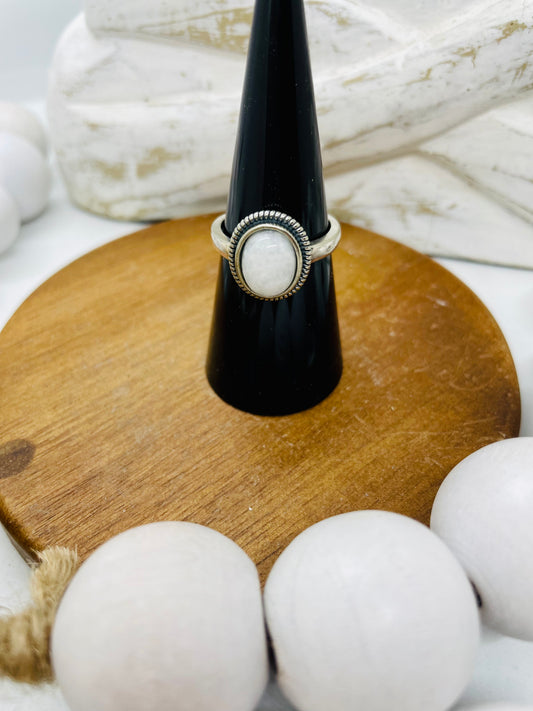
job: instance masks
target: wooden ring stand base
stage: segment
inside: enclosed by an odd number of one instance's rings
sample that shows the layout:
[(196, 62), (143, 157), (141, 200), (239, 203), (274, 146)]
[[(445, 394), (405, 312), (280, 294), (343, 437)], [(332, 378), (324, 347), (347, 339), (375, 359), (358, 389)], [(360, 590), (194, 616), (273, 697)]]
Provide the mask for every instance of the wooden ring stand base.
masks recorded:
[(332, 395), (313, 409), (289, 416), (264, 418), (237, 411), (220, 400), (210, 389), (203, 372), (219, 261), (208, 236), (212, 215), (155, 225), (104, 246), (69, 265), (42, 285), (19, 309), (0, 335), (0, 380), (2, 396), (2, 420), (0, 448), (1, 518), (16, 541), (29, 551), (54, 544), (77, 547), (82, 559), (109, 537), (132, 526), (156, 520), (182, 519), (210, 526), (238, 542), (256, 562), (263, 580), (279, 552), (302, 530), (323, 518), (355, 509), (378, 508), (399, 512), (427, 522), (437, 487), (452, 467), (469, 453), (495, 440), (518, 435), (520, 410), (516, 373), (507, 345), (492, 316), (465, 285), (429, 258), (380, 236), (346, 225), (334, 262), (344, 362), (342, 381)]

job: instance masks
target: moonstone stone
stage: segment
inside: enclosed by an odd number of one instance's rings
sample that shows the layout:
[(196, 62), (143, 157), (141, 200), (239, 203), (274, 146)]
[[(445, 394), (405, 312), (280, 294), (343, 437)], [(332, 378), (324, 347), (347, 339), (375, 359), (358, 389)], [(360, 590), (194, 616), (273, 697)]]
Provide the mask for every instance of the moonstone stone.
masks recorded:
[(293, 281), (295, 275), (297, 262), (295, 250), (289, 237), (277, 230), (265, 228), (250, 236), (242, 249), (241, 258), (241, 270), (244, 280), (249, 288), (257, 295), (264, 298), (273, 298), (282, 294), (289, 288)]

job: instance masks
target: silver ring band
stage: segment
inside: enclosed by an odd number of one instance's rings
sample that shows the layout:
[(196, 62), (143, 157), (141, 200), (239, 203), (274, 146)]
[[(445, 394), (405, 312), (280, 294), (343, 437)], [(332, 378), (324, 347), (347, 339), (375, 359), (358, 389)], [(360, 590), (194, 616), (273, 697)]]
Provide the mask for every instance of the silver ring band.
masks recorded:
[(328, 231), (321, 237), (311, 242), (303, 227), (293, 218), (281, 212), (272, 210), (265, 210), (253, 213), (241, 220), (229, 238), (223, 229), (225, 215), (218, 216), (212, 224), (211, 231), (212, 240), (215, 247), (224, 258), (228, 260), (232, 274), (243, 291), (256, 298), (267, 300), (279, 300), (292, 295), (301, 288), (307, 278), (312, 263), (331, 254), (339, 242), (341, 234), (340, 223), (333, 217), (328, 215), (329, 223)]

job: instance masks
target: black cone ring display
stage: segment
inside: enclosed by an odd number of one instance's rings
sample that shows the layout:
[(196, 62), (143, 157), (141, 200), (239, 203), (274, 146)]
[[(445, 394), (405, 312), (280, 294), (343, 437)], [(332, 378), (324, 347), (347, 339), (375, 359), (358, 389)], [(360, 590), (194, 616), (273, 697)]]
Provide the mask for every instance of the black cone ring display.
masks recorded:
[[(222, 227), (229, 238), (242, 220), (257, 212), (276, 211), (293, 219), (303, 228), (311, 244), (328, 232), (329, 224), (324, 191), (320, 147), (306, 30), (303, 0), (256, 0), (227, 209)], [(261, 300), (248, 293), (235, 279), (227, 259), (221, 258), (206, 369), (210, 385), (223, 400), (241, 410), (260, 415), (284, 415), (304, 410), (318, 403), (333, 391), (341, 376), (342, 361), (331, 256), (329, 255), (311, 264), (304, 283), (295, 293), (278, 300)]]

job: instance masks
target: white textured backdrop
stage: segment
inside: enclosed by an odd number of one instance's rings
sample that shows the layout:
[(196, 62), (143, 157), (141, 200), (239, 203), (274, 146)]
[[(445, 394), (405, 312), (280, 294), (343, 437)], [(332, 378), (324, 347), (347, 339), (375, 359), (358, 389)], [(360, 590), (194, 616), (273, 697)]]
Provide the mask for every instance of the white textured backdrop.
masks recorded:
[[(430, 253), (533, 268), (533, 2), (520, 0), (306, 0), (309, 34), (330, 210), (344, 220), (370, 228)], [(98, 213), (125, 219), (156, 219), (224, 209), (235, 134), (252, 4), (251, 0), (86, 0), (85, 11), (67, 28), (58, 46), (49, 83), (49, 114), (55, 148), (72, 198), (76, 203)]]

